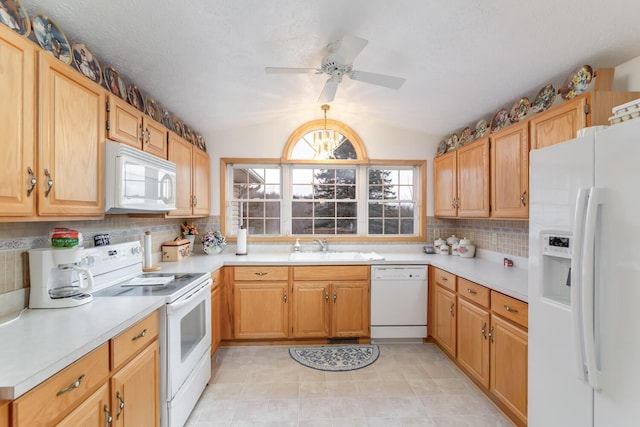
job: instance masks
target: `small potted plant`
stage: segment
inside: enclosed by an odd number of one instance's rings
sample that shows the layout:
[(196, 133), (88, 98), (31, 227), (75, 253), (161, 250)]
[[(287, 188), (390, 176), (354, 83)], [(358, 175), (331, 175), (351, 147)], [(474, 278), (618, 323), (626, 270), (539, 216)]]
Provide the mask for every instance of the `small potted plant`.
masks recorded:
[(220, 231), (212, 231), (208, 230), (202, 239), (203, 243), (203, 249), (206, 254), (219, 254), (222, 250), (226, 243), (226, 238), (222, 235)]
[(190, 223), (190, 224), (185, 221), (181, 226), (182, 234), (185, 239), (189, 240), (190, 246), (190, 253), (193, 253), (195, 238), (198, 234), (198, 229), (194, 223)]

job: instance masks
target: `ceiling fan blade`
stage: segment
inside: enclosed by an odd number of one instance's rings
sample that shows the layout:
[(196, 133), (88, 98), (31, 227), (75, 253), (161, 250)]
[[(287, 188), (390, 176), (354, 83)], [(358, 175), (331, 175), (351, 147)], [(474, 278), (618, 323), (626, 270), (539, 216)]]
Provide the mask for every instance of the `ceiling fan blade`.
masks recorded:
[(331, 102), (334, 100), (338, 85), (341, 81), (341, 77), (336, 75), (337, 76), (333, 76), (327, 80), (321, 93), (318, 100), (319, 103), (326, 103)]
[(300, 68), (278, 67), (265, 67), (265, 72), (268, 74), (317, 74), (321, 73), (321, 70), (314, 68)]
[(345, 34), (341, 40), (337, 42), (334, 52), (342, 57), (344, 64), (351, 64), (355, 58), (364, 48), (368, 44), (368, 40), (363, 39), (358, 37), (347, 34)]
[(351, 79), (394, 89), (398, 89), (402, 86), (406, 79), (398, 77), (368, 72), (353, 70), (348, 74)]

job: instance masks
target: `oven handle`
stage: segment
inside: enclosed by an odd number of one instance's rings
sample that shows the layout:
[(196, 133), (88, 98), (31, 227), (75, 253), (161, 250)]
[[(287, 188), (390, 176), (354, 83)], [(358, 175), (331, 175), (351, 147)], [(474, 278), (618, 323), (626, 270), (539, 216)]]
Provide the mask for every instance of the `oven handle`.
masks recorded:
[(211, 292), (208, 287), (213, 283), (210, 277), (199, 287), (191, 293), (182, 297), (178, 301), (168, 304), (167, 305), (167, 311), (170, 313), (174, 313), (178, 311), (182, 308), (192, 303), (192, 298), (197, 297), (201, 294), (206, 292), (207, 294)]

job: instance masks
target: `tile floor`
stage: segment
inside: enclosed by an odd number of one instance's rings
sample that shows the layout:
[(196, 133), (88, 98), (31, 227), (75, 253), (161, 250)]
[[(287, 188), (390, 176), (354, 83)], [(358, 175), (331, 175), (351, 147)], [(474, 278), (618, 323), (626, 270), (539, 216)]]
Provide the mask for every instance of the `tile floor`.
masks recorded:
[(187, 427), (238, 426), (306, 426), (310, 427), (331, 426), (513, 426), (434, 344), (380, 344), (380, 357), (373, 365), (359, 370), (347, 372), (323, 372), (301, 366), (290, 358), (287, 347), (240, 347), (219, 349), (212, 366), (212, 378), (186, 424)]

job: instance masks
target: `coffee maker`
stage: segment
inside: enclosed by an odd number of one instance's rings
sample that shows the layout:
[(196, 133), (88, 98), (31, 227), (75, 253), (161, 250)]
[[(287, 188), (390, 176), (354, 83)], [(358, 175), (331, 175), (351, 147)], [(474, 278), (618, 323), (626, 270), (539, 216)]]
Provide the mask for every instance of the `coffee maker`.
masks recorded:
[(89, 269), (81, 266), (83, 262), (83, 248), (78, 246), (73, 248), (45, 248), (29, 250), (30, 289), (29, 308), (58, 308), (78, 306), (92, 301), (93, 297), (89, 293), (93, 288), (94, 283), (92, 274)]

